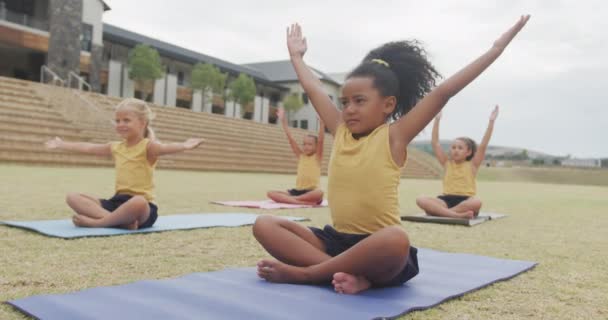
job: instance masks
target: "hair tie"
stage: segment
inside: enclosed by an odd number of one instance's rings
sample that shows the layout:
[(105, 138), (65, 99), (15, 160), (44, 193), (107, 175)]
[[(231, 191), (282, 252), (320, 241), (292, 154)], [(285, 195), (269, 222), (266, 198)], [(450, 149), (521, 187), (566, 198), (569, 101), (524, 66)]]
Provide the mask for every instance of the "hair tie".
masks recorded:
[(390, 64), (385, 61), (381, 59), (372, 59), (371, 62), (377, 63), (383, 65), (388, 68), (390, 68)]

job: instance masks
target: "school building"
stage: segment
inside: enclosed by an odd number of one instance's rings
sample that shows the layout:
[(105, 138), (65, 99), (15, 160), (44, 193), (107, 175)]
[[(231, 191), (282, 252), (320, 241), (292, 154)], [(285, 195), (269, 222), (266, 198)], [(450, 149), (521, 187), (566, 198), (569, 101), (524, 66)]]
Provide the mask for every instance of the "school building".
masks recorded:
[[(141, 97), (141, 93), (128, 75), (127, 61), (129, 50), (140, 44), (150, 45), (159, 52), (165, 71), (164, 76), (155, 82), (152, 100), (155, 104), (190, 109), (194, 111), (220, 114), (234, 118), (244, 118), (263, 123), (276, 123), (275, 112), (286, 95), (294, 93), (301, 95), (305, 105), (289, 116), (291, 126), (316, 131), (319, 124), (315, 112), (300, 85), (289, 60), (275, 61), (240, 65), (190, 50), (115, 26), (103, 23), (103, 13), (112, 9), (102, 0), (0, 0), (0, 75), (33, 81), (42, 81), (73, 87), (81, 87), (116, 97)], [(194, 65), (199, 62), (212, 64), (228, 75), (227, 84), (242, 72), (255, 80), (257, 92), (252, 104), (243, 107), (219, 96), (212, 97), (203, 105), (202, 92), (190, 89), (190, 74)], [(330, 98), (336, 102), (341, 84), (330, 76), (318, 70), (312, 69), (322, 82)]]

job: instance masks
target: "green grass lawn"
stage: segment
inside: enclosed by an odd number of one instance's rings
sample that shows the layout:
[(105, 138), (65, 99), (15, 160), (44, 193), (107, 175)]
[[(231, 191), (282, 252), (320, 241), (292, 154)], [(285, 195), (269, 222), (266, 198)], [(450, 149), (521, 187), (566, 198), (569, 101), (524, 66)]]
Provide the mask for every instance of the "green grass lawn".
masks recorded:
[[(486, 210), (509, 214), (508, 218), (483, 224), (472, 228), (403, 222), (413, 245), (453, 252), (464, 252), (503, 258), (538, 261), (539, 265), (531, 271), (443, 304), (430, 310), (407, 315), (402, 319), (607, 319), (608, 312), (608, 187), (500, 181), (497, 174), (491, 180), (484, 170), (477, 185)], [(92, 287), (122, 284), (144, 279), (159, 279), (232, 267), (253, 266), (259, 259), (267, 256), (251, 235), (251, 227), (204, 229), (135, 235), (67, 240), (51, 238), (14, 228), (0, 226), (0, 301), (48, 293), (62, 293)], [(0, 220), (66, 219), (72, 214), (64, 202), (66, 192), (77, 191), (105, 197), (111, 196), (113, 189), (113, 170), (108, 168), (59, 168), (0, 165)], [(193, 212), (263, 212), (259, 210), (241, 209), (210, 205), (209, 200), (262, 199), (268, 189), (285, 189), (292, 186), (296, 177), (287, 175), (197, 172), (158, 170), (156, 179), (160, 215)], [(437, 195), (442, 185), (439, 180), (403, 180), (400, 188), (402, 213), (418, 212), (414, 200), (418, 195)], [(320, 226), (330, 222), (329, 209), (273, 210), (272, 214), (305, 216), (312, 220), (307, 225)], [(26, 318), (6, 304), (1, 304), (0, 319), (21, 319)]]
[(496, 168), (498, 167), (487, 168), (483, 167), (479, 172), (478, 179), (482, 181), (492, 181), (531, 182), (557, 184), (585, 185), (608, 186), (608, 169), (584, 169), (574, 168), (552, 167), (531, 167), (509, 168)]

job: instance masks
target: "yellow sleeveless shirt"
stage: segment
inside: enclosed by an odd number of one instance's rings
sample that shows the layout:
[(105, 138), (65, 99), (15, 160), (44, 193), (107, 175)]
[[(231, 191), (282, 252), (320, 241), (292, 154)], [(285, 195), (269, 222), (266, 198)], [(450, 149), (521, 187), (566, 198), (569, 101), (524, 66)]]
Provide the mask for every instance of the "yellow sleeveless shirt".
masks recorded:
[(370, 234), (388, 226), (401, 225), (399, 213), (398, 188), (400, 181), (401, 169), (394, 161), (391, 154), (389, 138), (389, 125), (385, 124), (377, 128), (367, 136), (355, 139), (344, 124), (340, 124), (336, 132), (329, 168), (328, 181), (328, 200), (334, 227), (339, 232), (358, 234)]
[(459, 163), (449, 160), (446, 163), (445, 172), (443, 182), (443, 194), (446, 195), (474, 196), (476, 193), (476, 181), (471, 161), (464, 161)]
[(115, 142), (111, 144), (111, 149), (115, 164), (116, 175), (115, 190), (117, 194), (139, 195), (144, 196), (147, 201), (151, 202), (155, 199), (154, 192), (155, 188), (153, 178), (154, 169), (156, 164), (150, 165), (147, 159), (147, 147), (150, 139), (145, 138), (134, 146), (128, 147), (125, 142)]
[(301, 153), (298, 163), (296, 185), (296, 189), (301, 190), (310, 190), (318, 188), (321, 172), (321, 167), (316, 154), (309, 156)]

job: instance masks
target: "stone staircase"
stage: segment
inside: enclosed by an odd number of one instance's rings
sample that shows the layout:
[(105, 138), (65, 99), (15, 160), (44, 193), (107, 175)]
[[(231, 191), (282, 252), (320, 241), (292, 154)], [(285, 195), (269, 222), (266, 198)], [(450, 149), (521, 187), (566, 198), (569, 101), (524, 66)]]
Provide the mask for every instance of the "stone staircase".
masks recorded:
[[(44, 141), (58, 136), (67, 141), (83, 141), (101, 143), (119, 140), (112, 127), (113, 108), (121, 99), (103, 95), (9, 78), (0, 77), (0, 161), (5, 162), (52, 165), (112, 166), (111, 160), (88, 155), (46, 150), (43, 145)], [(276, 125), (259, 123), (248, 120), (227, 118), (222, 115), (203, 113), (172, 107), (151, 105), (156, 117), (151, 124), (159, 139), (164, 142), (182, 141), (191, 137), (203, 137), (207, 141), (199, 148), (186, 152), (162, 157), (159, 163), (160, 168), (195, 170), (284, 173), (295, 173), (297, 164), (290, 147), (280, 127)], [(408, 163), (403, 173), (403, 177), (418, 178), (436, 178), (441, 174), (433, 158), (418, 150), (410, 148)], [(332, 135), (326, 135), (324, 150), (323, 172), (326, 173), (327, 165), (331, 151)], [(293, 136), (299, 141), (310, 131), (292, 129)]]

